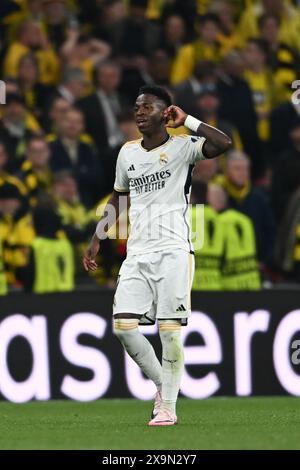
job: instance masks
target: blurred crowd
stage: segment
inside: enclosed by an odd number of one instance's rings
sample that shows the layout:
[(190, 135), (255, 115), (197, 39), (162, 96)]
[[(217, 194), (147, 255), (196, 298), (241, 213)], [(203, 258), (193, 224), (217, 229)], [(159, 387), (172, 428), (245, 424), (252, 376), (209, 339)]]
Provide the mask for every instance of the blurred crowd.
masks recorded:
[[(117, 155), (124, 142), (140, 138), (133, 118), (132, 107), (140, 86), (156, 83), (167, 88), (176, 104), (195, 117), (226, 132), (233, 140), (233, 149), (218, 159), (198, 162), (193, 174), (192, 202), (205, 204), (204, 245), (196, 251), (195, 289), (256, 289), (281, 283), (296, 283), (300, 281), (300, 84), (300, 11), (298, 1), (288, 0), (0, 0), (0, 78), (5, 83), (6, 103), (0, 105), (0, 293), (22, 289), (39, 293), (72, 290), (77, 285), (97, 285), (114, 286), (119, 266), (126, 256), (126, 240), (103, 240), (98, 273), (90, 275), (84, 272), (80, 262), (81, 255), (97, 224), (97, 207), (108, 201), (113, 185)], [(169, 133), (188, 133), (188, 129), (180, 128)]]

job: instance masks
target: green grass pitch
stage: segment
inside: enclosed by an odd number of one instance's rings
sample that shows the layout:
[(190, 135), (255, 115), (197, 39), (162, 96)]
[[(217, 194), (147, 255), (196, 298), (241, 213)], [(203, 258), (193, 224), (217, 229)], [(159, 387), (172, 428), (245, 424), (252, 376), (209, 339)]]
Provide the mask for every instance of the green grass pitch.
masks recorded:
[(146, 426), (151, 408), (151, 403), (134, 400), (100, 400), (95, 402), (83, 403), (68, 401), (34, 402), (20, 405), (4, 402), (0, 403), (1, 416), (0, 425), (0, 449), (103, 449), (107, 450), (120, 449), (124, 450), (141, 449), (162, 450), (199, 449), (300, 449), (299, 425), (300, 421), (300, 399), (291, 397), (265, 398), (213, 398), (205, 400), (195, 400), (179, 399), (178, 410), (179, 423), (176, 427), (150, 428)]

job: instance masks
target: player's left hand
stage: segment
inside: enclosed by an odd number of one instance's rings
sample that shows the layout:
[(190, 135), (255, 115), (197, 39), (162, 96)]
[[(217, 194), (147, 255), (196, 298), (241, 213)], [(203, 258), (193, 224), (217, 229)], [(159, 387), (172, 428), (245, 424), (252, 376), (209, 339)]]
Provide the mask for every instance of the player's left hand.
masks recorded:
[(175, 128), (177, 128), (184, 125), (184, 123), (187, 117), (187, 113), (186, 113), (180, 108), (178, 106), (172, 105), (166, 109), (164, 115), (168, 120), (166, 127)]
[(90, 244), (86, 250), (83, 257), (83, 264), (86, 271), (95, 271), (98, 267), (97, 263), (96, 263), (95, 259), (100, 247), (100, 243), (98, 238), (94, 235), (91, 240)]

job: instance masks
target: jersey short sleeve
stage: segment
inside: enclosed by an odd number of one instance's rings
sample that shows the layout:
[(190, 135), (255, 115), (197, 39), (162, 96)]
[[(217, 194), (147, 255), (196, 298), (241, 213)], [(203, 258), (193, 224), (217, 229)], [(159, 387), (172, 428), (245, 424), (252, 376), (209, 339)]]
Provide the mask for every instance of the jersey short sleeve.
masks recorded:
[(200, 160), (206, 159), (205, 158), (205, 157), (202, 150), (204, 144), (206, 140), (204, 137), (196, 136), (186, 136), (186, 143), (184, 151), (184, 155), (186, 160), (189, 162), (187, 163), (193, 164)]
[(124, 147), (122, 147), (120, 151), (117, 159), (116, 168), (116, 173), (114, 186), (114, 190), (118, 192), (129, 192), (129, 180), (125, 163), (125, 158)]

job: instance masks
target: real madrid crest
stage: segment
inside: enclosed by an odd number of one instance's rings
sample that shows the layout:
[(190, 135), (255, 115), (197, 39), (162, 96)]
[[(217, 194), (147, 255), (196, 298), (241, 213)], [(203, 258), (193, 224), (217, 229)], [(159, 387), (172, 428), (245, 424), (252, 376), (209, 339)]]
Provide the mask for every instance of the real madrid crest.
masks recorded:
[(168, 162), (168, 157), (165, 153), (161, 153), (159, 159), (160, 164), (163, 165), (167, 164)]

